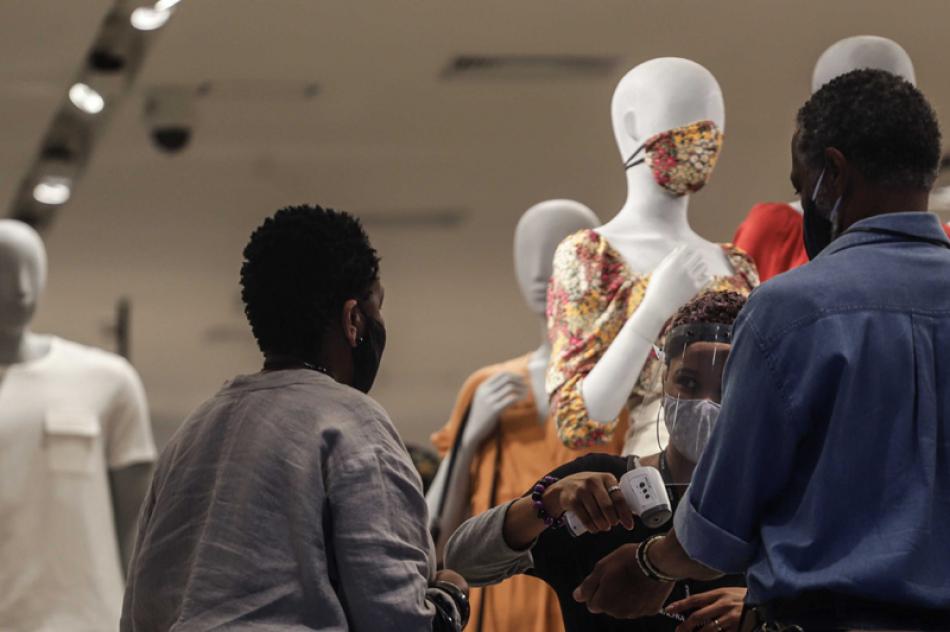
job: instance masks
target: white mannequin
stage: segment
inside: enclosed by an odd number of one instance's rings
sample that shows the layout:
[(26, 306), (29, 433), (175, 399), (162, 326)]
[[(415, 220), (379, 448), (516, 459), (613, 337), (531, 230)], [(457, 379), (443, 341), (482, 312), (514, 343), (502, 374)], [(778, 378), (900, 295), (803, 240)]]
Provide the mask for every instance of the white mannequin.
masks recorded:
[[(690, 228), (687, 217), (689, 196), (673, 197), (657, 184), (648, 168), (643, 165), (626, 170), (628, 194), (626, 203), (612, 220), (597, 230), (621, 255), (633, 274), (653, 273), (644, 300), (625, 324), (607, 351), (582, 383), (582, 392), (590, 420), (607, 423), (617, 417), (628, 400), (655, 341), (667, 320), (715, 276), (728, 276), (735, 273), (721, 247), (703, 239)], [(710, 72), (695, 62), (679, 58), (659, 58), (640, 64), (624, 76), (614, 93), (611, 110), (613, 127), (622, 158), (626, 159), (646, 140), (654, 134), (701, 120), (711, 120), (724, 131), (724, 105), (720, 87)]]
[(835, 43), (824, 52), (817, 61), (812, 77), (812, 93), (817, 92), (824, 84), (841, 75), (853, 70), (865, 68), (884, 70), (902, 77), (916, 86), (915, 72), (912, 61), (906, 51), (897, 43), (889, 39), (877, 36), (861, 35), (843, 39)]
[(0, 278), (0, 366), (32, 361), (44, 356), (50, 348), (50, 338), (29, 333), (28, 328), (35, 311), (39, 296), (45, 286), (47, 274), (47, 263), (42, 242), (37, 234), (25, 224), (10, 220), (0, 220), (0, 269), (4, 272)]
[[(515, 271), (520, 290), (527, 306), (540, 320), (542, 341), (529, 360), (530, 385), (526, 385), (520, 376), (510, 373), (500, 373), (488, 379), (476, 389), (460, 447), (452, 472), (452, 478), (439, 527), (440, 535), (439, 550), (465, 517), (470, 495), (471, 483), (469, 474), (471, 463), (481, 445), (495, 431), (502, 410), (524, 397), (527, 387), (532, 389), (539, 414), (539, 423), (546, 423), (548, 416), (548, 401), (544, 384), (550, 350), (545, 319), (547, 287), (552, 272), (554, 252), (561, 241), (577, 231), (595, 228), (600, 223), (594, 212), (580, 202), (558, 199), (542, 202), (531, 207), (521, 217), (515, 231), (514, 248)], [(426, 496), (431, 521), (435, 522), (448, 473), (448, 464), (454, 455), (450, 452), (443, 460)]]
[[(877, 36), (863, 35), (850, 37), (840, 40), (825, 50), (819, 58), (814, 69), (811, 86), (813, 94), (828, 82), (837, 77), (850, 71), (865, 68), (885, 70), (900, 76), (916, 86), (915, 72), (912, 61), (906, 51), (897, 43), (892, 40)], [(800, 201), (796, 199), (788, 204), (799, 213), (803, 212)]]
[[(42, 362), (53, 352), (54, 344), (75, 344), (57, 340), (52, 336), (34, 334), (30, 330), (30, 324), (46, 282), (47, 262), (44, 246), (38, 234), (26, 224), (13, 220), (0, 220), (0, 385), (8, 391), (3, 393), (8, 404), (25, 411), (45, 410), (49, 403), (44, 401), (26, 401), (36, 396), (36, 389), (23, 394), (9, 392), (15, 382), (21, 385), (40, 378), (33, 377), (17, 382), (12, 379), (15, 371), (32, 376), (36, 375), (34, 367)], [(117, 469), (109, 469), (108, 486), (111, 494), (112, 516), (118, 541), (116, 545), (124, 569), (131, 554), (138, 511), (147, 492), (152, 470), (152, 463), (142, 462)], [(25, 426), (5, 428), (9, 434), (4, 439), (11, 440), (20, 437), (43, 437), (43, 452), (48, 452), (47, 458), (56, 458), (49, 445), (49, 435), (43, 435), (43, 428)], [(48, 396), (61, 411), (75, 404), (71, 401), (59, 401), (68, 394), (50, 392)], [(9, 491), (14, 494), (25, 493), (36, 498), (41, 498), (52, 493), (44, 489), (15, 490), (11, 487)], [(85, 576), (72, 578), (76, 583), (84, 581), (102, 569), (84, 569)], [(42, 417), (24, 417), (21, 422), (42, 425)], [(47, 602), (42, 607), (54, 610), (54, 604)], [(110, 382), (104, 386), (111, 390), (115, 385)], [(97, 373), (93, 380), (105, 379)], [(107, 355), (96, 350), (97, 357)], [(73, 487), (74, 493), (79, 494), (79, 487)], [(108, 569), (108, 559), (101, 562)], [(9, 409), (1, 412), (17, 414)], [(40, 594), (39, 599), (49, 598)], [(47, 416), (47, 432), (50, 423)], [(79, 619), (77, 626), (85, 622)], [(123, 361), (115, 359), (116, 364)]]

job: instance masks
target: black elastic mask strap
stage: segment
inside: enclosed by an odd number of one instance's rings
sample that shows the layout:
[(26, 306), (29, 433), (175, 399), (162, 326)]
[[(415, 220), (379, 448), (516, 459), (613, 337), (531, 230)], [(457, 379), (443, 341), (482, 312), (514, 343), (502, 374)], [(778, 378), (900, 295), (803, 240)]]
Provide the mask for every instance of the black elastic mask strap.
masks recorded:
[(631, 155), (624, 163), (625, 170), (628, 170), (633, 167), (644, 162), (645, 160), (645, 156), (638, 159), (635, 158), (644, 150), (645, 144), (641, 144), (638, 149), (634, 151)]

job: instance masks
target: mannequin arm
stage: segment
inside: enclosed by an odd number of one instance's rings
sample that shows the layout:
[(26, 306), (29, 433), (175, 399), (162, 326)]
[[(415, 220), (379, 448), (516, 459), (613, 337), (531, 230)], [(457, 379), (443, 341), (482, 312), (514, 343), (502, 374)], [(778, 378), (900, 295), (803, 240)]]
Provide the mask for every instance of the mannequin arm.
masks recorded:
[[(430, 519), (430, 527), (439, 526), (439, 536), (436, 545), (440, 557), (445, 542), (466, 517), (470, 497), (472, 461), (485, 441), (497, 427), (501, 413), (509, 406), (524, 397), (527, 387), (520, 376), (506, 372), (498, 373), (481, 383), (475, 391), (456, 457), (450, 481), (448, 479), (448, 466), (453, 456), (451, 449), (440, 465), (426, 498)], [(440, 503), (447, 484), (448, 492), (441, 516), (439, 515)]]
[(610, 346), (581, 384), (582, 397), (590, 419), (598, 423), (606, 424), (617, 418), (626, 403), (653, 348), (653, 343), (659, 336), (665, 320), (660, 321), (652, 315), (638, 309), (624, 325)]
[(142, 503), (147, 494), (154, 468), (154, 463), (139, 463), (111, 471), (109, 475), (116, 531), (123, 569), (123, 574), (127, 571), (136, 537), (137, 520)]
[(667, 256), (655, 270), (641, 304), (626, 322), (607, 350), (581, 384), (582, 397), (590, 419), (599, 423), (609, 423), (619, 415), (636, 383), (654, 344), (668, 320), (709, 282), (709, 274), (700, 254), (681, 245)]
[[(451, 450), (442, 461), (426, 496), (426, 500), (429, 516), (430, 530), (437, 526), (439, 531), (438, 541), (435, 542), (438, 559), (442, 559), (444, 547), (449, 538), (466, 517), (471, 486), (470, 473), (475, 451), (463, 445), (458, 452), (450, 481), (448, 481), (448, 465), (454, 454)], [(439, 513), (439, 504), (447, 484), (449, 485), (444, 507), (440, 517)]]

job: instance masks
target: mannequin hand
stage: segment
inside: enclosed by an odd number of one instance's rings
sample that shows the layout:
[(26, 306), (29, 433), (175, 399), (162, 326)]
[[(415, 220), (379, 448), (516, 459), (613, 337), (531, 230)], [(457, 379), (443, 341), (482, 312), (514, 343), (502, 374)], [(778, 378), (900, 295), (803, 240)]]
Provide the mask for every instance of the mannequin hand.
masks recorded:
[(573, 512), (581, 521), (590, 533), (607, 532), (619, 523), (629, 530), (635, 527), (632, 512), (619, 490), (611, 493), (607, 490), (619, 483), (613, 474), (601, 472), (583, 472), (563, 478), (552, 485), (544, 492), (543, 501), (550, 516), (559, 516), (567, 511)]
[(620, 547), (599, 561), (591, 573), (574, 592), (573, 596), (578, 602), (586, 603), (589, 611), (593, 613), (606, 613), (616, 618), (637, 618), (659, 613), (675, 584), (671, 582), (658, 582), (648, 578), (641, 573), (636, 558), (638, 544), (628, 544)]
[(666, 608), (666, 612), (676, 614), (692, 613), (676, 628), (676, 632), (692, 632), (697, 629), (706, 632), (734, 632), (738, 630), (746, 592), (746, 588), (722, 588), (706, 592), (695, 594), (685, 599), (672, 603)]
[(679, 246), (664, 258), (652, 274), (644, 298), (636, 312), (642, 318), (648, 318), (650, 331), (642, 331), (644, 337), (652, 341), (659, 333), (666, 321), (681, 307), (709, 283), (711, 276), (705, 263), (698, 252), (685, 246)]
[(462, 442), (465, 447), (474, 448), (480, 445), (493, 431), (503, 410), (525, 396), (527, 392), (527, 387), (524, 381), (520, 376), (510, 373), (499, 373), (482, 383), (475, 392), (468, 421), (464, 432)]

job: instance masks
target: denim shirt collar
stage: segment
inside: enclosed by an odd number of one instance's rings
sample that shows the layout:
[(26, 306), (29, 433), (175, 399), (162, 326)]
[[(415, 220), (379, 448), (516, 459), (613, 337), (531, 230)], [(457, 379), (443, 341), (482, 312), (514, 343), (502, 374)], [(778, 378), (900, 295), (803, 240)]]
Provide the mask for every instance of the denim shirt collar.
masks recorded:
[(885, 241), (894, 241), (894, 237), (879, 234), (857, 231), (862, 228), (876, 228), (905, 233), (910, 236), (946, 242), (949, 247), (950, 242), (937, 216), (929, 212), (902, 212), (878, 215), (861, 220), (850, 227), (823, 250), (817, 257), (829, 256), (852, 247)]

